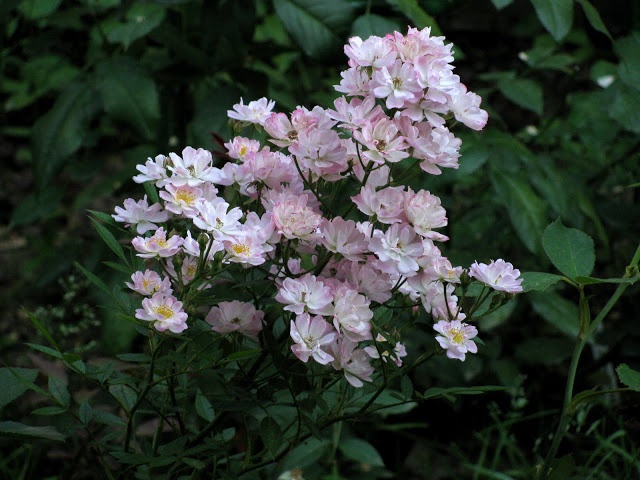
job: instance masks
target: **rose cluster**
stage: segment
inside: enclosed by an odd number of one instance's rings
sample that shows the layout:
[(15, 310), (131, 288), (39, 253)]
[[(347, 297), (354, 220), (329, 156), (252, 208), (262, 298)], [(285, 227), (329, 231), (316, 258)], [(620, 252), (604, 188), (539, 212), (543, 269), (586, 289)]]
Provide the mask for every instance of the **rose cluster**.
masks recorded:
[[(438, 197), (425, 189), (415, 192), (393, 180), (398, 163), (436, 175), (444, 168), (457, 168), (460, 143), (444, 124), (452, 118), (477, 131), (488, 121), (478, 96), (468, 91), (453, 72), (451, 45), (423, 30), (410, 29), (407, 35), (350, 39), (345, 48), (350, 63), (336, 89), (346, 95), (336, 99), (333, 109), (299, 107), (289, 114), (273, 112), (274, 102), (264, 99), (235, 105), (228, 113), (237, 128), (248, 126), (266, 132), (265, 143), (239, 135), (225, 143), (227, 162), (217, 166), (210, 151), (188, 147), (179, 154), (160, 155), (139, 166), (134, 182), (152, 182), (159, 191), (159, 202), (128, 199), (116, 211), (115, 220), (135, 228), (138, 235), (131, 242), (138, 256), (149, 260), (149, 270), (134, 273), (128, 287), (144, 297), (135, 317), (152, 323), (157, 330), (179, 333), (189, 327), (185, 307), (199, 290), (214, 289), (219, 272), (254, 268), (273, 284), (273, 297), (282, 307), (282, 318), (288, 319), (292, 352), (303, 362), (313, 361), (341, 371), (352, 385), (359, 386), (373, 378), (372, 359), (391, 360), (400, 366), (406, 351), (395, 331), (385, 331), (373, 322), (375, 308), (398, 296), (406, 297), (411, 305), (421, 305), (433, 319), (438, 342), (450, 358), (465, 359), (465, 353), (475, 353), (477, 329), (466, 323), (455, 292), (463, 273), (500, 292), (515, 293), (521, 291), (519, 271), (503, 260), (475, 264), (468, 270), (452, 265), (436, 245), (449, 239), (438, 230), (448, 225), (447, 214)], [(255, 340), (263, 328), (271, 328), (275, 320), (266, 318), (258, 303), (216, 301), (202, 315), (218, 334), (237, 332)]]

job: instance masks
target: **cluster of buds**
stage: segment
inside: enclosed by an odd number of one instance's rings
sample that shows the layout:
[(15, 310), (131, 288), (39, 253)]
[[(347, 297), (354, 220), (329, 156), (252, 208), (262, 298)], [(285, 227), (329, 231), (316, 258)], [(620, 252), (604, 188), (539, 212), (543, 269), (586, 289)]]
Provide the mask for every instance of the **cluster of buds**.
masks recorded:
[[(152, 323), (157, 330), (180, 333), (189, 326), (183, 305), (193, 298), (192, 292), (212, 288), (221, 269), (256, 269), (273, 284), (273, 297), (282, 307), (282, 318), (288, 319), (293, 354), (303, 362), (313, 361), (342, 371), (351, 385), (360, 386), (373, 378), (373, 358), (401, 365), (406, 351), (395, 330), (385, 331), (373, 322), (375, 308), (401, 296), (411, 305), (421, 305), (432, 318), (437, 340), (449, 357), (464, 360), (466, 353), (475, 353), (477, 329), (467, 323), (455, 292), (462, 278), (474, 278), (492, 289), (508, 293), (521, 292), (519, 272), (508, 262), (475, 263), (468, 269), (452, 265), (436, 245), (449, 239), (440, 231), (449, 221), (439, 198), (427, 190), (414, 191), (393, 180), (398, 164), (436, 175), (444, 168), (457, 168), (460, 142), (444, 124), (451, 118), (479, 131), (488, 119), (477, 95), (468, 91), (453, 72), (451, 45), (423, 30), (410, 29), (407, 35), (350, 39), (345, 49), (350, 64), (336, 90), (346, 94), (335, 101), (333, 109), (299, 107), (289, 114), (273, 112), (274, 102), (264, 99), (235, 105), (227, 114), (238, 128), (249, 126), (267, 133), (266, 143), (239, 135), (224, 144), (229, 162), (216, 167), (211, 151), (186, 147), (181, 154), (159, 155), (139, 166), (134, 182), (152, 182), (159, 191), (159, 202), (150, 205), (148, 199), (124, 201), (124, 208), (116, 208), (115, 220), (136, 228), (138, 235), (131, 242), (138, 255), (156, 266), (133, 275), (129, 288), (146, 297), (134, 316)], [(218, 334), (237, 332), (257, 340), (262, 328), (272, 328), (275, 319), (267, 319), (257, 303), (219, 301), (203, 316)]]

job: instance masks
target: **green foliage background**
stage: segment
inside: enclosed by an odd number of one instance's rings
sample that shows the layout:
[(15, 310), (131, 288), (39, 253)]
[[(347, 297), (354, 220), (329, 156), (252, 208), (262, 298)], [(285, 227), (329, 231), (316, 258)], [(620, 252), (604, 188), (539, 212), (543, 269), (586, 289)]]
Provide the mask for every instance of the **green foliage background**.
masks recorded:
[[(114, 354), (133, 348), (137, 333), (105, 307), (105, 295), (84, 281), (74, 262), (101, 278), (126, 303), (121, 274), (101, 262), (116, 259), (92, 228), (86, 210), (109, 212), (133, 193), (135, 165), (156, 154), (182, 150), (184, 146), (216, 148), (214, 133), (229, 138), (225, 112), (242, 97), (246, 102), (265, 96), (276, 100), (279, 111), (289, 111), (298, 105), (330, 107), (346, 58), (341, 48), (350, 35), (366, 36), (429, 26), (455, 44), (457, 72), (470, 89), (481, 95), (491, 121), (483, 132), (456, 131), (464, 141), (459, 170), (416, 180), (417, 185), (441, 196), (449, 216), (447, 255), (457, 265), (503, 257), (524, 271), (555, 272), (541, 242), (546, 226), (557, 219), (592, 236), (596, 251), (594, 275), (603, 279), (621, 276), (640, 239), (640, 208), (637, 200), (640, 166), (640, 4), (632, 0), (611, 2), (591, 0), (152, 0), (3, 0), (0, 6), (0, 90), (2, 97), (0, 124), (0, 198), (5, 206), (0, 213), (0, 333), (0, 354), (8, 365), (22, 364), (25, 344), (37, 335), (20, 306), (42, 307), (42, 320), (74, 350)], [(558, 285), (516, 299), (479, 326), (485, 344), (479, 355), (460, 365), (445, 361), (416, 372), (413, 382), (419, 387), (494, 384), (508, 386), (508, 395), (491, 394), (415, 410), (395, 426), (382, 422), (361, 426), (362, 434), (375, 444), (391, 430), (400, 438), (397, 449), (385, 454), (385, 463), (392, 471), (429, 470), (423, 478), (446, 478), (458, 469), (475, 478), (502, 478), (490, 472), (516, 472), (536, 462), (562, 397), (563, 375), (577, 329), (578, 307), (570, 292)], [(615, 384), (612, 365), (640, 363), (637, 286), (632, 286), (594, 340), (577, 380), (582, 388)], [(596, 463), (594, 451), (605, 456), (609, 444), (638, 458), (637, 398), (608, 399), (581, 411), (575, 428), (590, 431), (588, 440), (575, 437), (572, 448), (587, 467)], [(620, 478), (640, 468), (621, 454), (602, 467), (602, 478)], [(408, 458), (405, 451), (411, 443), (419, 444), (418, 460)], [(602, 306), (608, 295), (594, 292), (591, 305)], [(348, 445), (345, 459), (357, 458), (358, 445)], [(442, 420), (439, 409), (456, 418), (456, 426)], [(406, 347), (419, 351), (421, 339), (417, 334)]]

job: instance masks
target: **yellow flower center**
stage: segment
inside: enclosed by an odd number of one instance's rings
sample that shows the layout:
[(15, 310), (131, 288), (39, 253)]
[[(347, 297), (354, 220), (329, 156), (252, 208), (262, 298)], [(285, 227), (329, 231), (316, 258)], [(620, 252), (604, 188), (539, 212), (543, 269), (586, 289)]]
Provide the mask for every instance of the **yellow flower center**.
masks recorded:
[(250, 252), (250, 247), (245, 244), (237, 243), (239, 244), (233, 244), (232, 249), (236, 255), (244, 255)]
[(193, 193), (187, 190), (180, 190), (176, 192), (176, 198), (178, 201), (188, 205), (193, 205), (194, 202), (196, 197)]
[(452, 335), (451, 341), (454, 343), (458, 344), (462, 344), (464, 341), (464, 333), (459, 329), (451, 329), (450, 332)]
[(156, 313), (162, 316), (166, 319), (171, 318), (174, 314), (173, 310), (169, 307), (166, 305), (162, 305), (158, 307), (155, 310)]
[(157, 245), (162, 248), (167, 248), (168, 244), (166, 241), (167, 240), (162, 238), (158, 238), (156, 239), (152, 239), (148, 242), (151, 244), (153, 244)]
[(239, 155), (240, 157), (244, 157), (246, 155), (247, 151), (248, 150), (246, 146), (241, 146), (239, 150)]

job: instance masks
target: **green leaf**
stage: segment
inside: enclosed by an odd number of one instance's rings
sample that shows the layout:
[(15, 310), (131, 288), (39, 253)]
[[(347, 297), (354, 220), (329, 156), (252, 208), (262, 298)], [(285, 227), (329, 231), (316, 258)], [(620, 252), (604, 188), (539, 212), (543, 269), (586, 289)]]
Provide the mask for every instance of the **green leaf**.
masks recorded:
[(541, 272), (525, 272), (521, 274), (523, 290), (524, 292), (537, 291), (544, 291), (551, 286), (562, 280), (564, 278), (558, 275)]
[(5, 368), (0, 368), (0, 409), (20, 396), (29, 389), (29, 384), (33, 383), (37, 377), (38, 369), (18, 368), (7, 367)]
[(574, 280), (578, 283), (582, 285), (597, 284), (607, 283), (614, 284), (620, 284), (624, 283), (633, 284), (640, 279), (640, 277), (637, 276), (629, 278), (609, 278), (605, 279), (583, 276), (577, 276)]
[(503, 79), (499, 81), (497, 85), (502, 94), (507, 98), (516, 104), (541, 116), (543, 112), (543, 92), (539, 83), (529, 79), (515, 78), (513, 79)]
[(125, 410), (127, 412), (129, 412), (135, 404), (137, 400), (137, 394), (134, 389), (127, 385), (121, 384), (114, 385), (110, 385), (108, 390), (111, 395), (116, 399)]
[(632, 390), (640, 392), (640, 372), (630, 368), (627, 364), (620, 364), (616, 369), (619, 378), (621, 382), (631, 388)]
[(188, 457), (182, 457), (181, 460), (186, 464), (191, 467), (197, 469), (195, 470), (199, 471), (205, 468), (207, 464), (201, 461), (194, 458)]
[(549, 480), (565, 480), (571, 478), (576, 478), (573, 475), (575, 471), (575, 463), (573, 458), (573, 454), (569, 454), (560, 458), (554, 459), (551, 463), (550, 471)]
[(513, 3), (513, 0), (491, 0), (496, 9), (500, 10)]
[(40, 332), (46, 339), (55, 349), (59, 354), (60, 350), (57, 344), (49, 332), (43, 324), (39, 320), (39, 319), (30, 312), (26, 310), (24, 310), (27, 316)]
[(140, 64), (128, 57), (121, 56), (108, 59), (96, 66), (96, 83), (104, 103), (105, 111), (113, 118), (127, 124), (141, 135), (145, 139), (149, 140), (153, 139), (157, 123), (160, 117), (159, 98), (155, 82)]
[(47, 407), (38, 408), (30, 413), (36, 415), (49, 416), (53, 416), (62, 414), (67, 412), (68, 408), (57, 406), (51, 406)]
[(608, 89), (612, 90), (613, 100), (608, 109), (609, 116), (619, 123), (624, 128), (632, 132), (640, 134), (640, 96), (637, 90), (625, 84), (620, 84), (617, 82)]
[(83, 267), (79, 263), (75, 263), (76, 268), (78, 268), (87, 278), (91, 282), (110, 297), (112, 296), (112, 293), (108, 286), (97, 276)]
[(197, 414), (202, 418), (208, 422), (212, 422), (215, 417), (215, 412), (213, 407), (207, 397), (200, 392), (198, 392), (196, 396), (195, 403), (195, 409)]
[(101, 221), (101, 222), (109, 225), (114, 226), (118, 225), (118, 222), (115, 221), (111, 215), (103, 212), (92, 210), (87, 210), (92, 216)]
[(512, 224), (524, 245), (532, 252), (538, 252), (540, 248), (540, 238), (547, 220), (546, 213), (546, 205), (530, 186), (525, 178), (507, 174), (494, 168), (491, 173), (491, 181), (502, 202), (507, 209)]
[(325, 0), (321, 2), (314, 0), (274, 0), (275, 10), (289, 33), (306, 55), (316, 58), (325, 56), (339, 47), (343, 39), (339, 32), (348, 28), (355, 10), (355, 5), (347, 0)]
[(87, 401), (83, 401), (80, 405), (78, 411), (78, 416), (81, 422), (86, 426), (91, 421), (93, 416), (93, 412), (92, 408)]
[(640, 34), (636, 32), (626, 37), (617, 40), (615, 44), (615, 50), (620, 59), (618, 70), (621, 80), (637, 91), (640, 87)]
[(546, 29), (554, 38), (558, 42), (564, 38), (571, 29), (573, 21), (573, 0), (531, 0), (539, 19)]
[(128, 263), (126, 257), (122, 248), (118, 242), (113, 234), (105, 227), (101, 224), (94, 218), (90, 218), (90, 219), (94, 225), (94, 227), (102, 239), (109, 248), (122, 260), (126, 263)]
[(48, 388), (55, 401), (62, 407), (67, 408), (69, 407), (71, 398), (68, 390), (66, 385), (63, 380), (54, 376), (49, 376), (48, 381)]
[(26, 345), (35, 350), (44, 353), (53, 357), (57, 359), (63, 359), (63, 354), (57, 350), (42, 345), (27, 343), (25, 343)]
[(456, 387), (444, 388), (434, 387), (426, 390), (423, 396), (425, 400), (443, 397), (451, 401), (455, 401), (455, 395), (477, 395), (489, 392), (503, 391), (507, 390), (507, 387), (499, 386), (474, 386), (472, 387)]
[(613, 41), (613, 39), (610, 33), (606, 27), (597, 9), (587, 0), (575, 0), (580, 4), (587, 19), (591, 25), (595, 30), (600, 32), (606, 35), (609, 39)]
[(420, 5), (417, 0), (386, 0), (386, 3), (396, 8), (408, 18), (415, 27), (420, 28), (431, 27), (431, 35), (436, 36), (443, 35), (435, 19), (424, 10)]
[(63, 192), (53, 184), (44, 188), (22, 198), (11, 214), (10, 227), (32, 223), (43, 218), (53, 214), (60, 207), (63, 197)]
[(363, 470), (368, 471), (368, 467), (384, 467), (384, 462), (378, 451), (369, 443), (359, 438), (348, 437), (342, 439), (337, 447), (343, 455), (348, 458), (357, 462), (362, 465)]
[(404, 27), (398, 22), (376, 14), (364, 14), (356, 19), (353, 24), (351, 32), (352, 36), (358, 36), (364, 39), (374, 35), (382, 37), (387, 34), (396, 31), (400, 31)]
[(303, 469), (319, 460), (328, 450), (332, 443), (325, 439), (320, 439), (312, 437), (301, 443), (282, 459), (276, 471), (282, 471), (296, 469)]
[(52, 108), (34, 124), (31, 137), (31, 147), (33, 152), (34, 168), (38, 189), (41, 190), (48, 185), (51, 179), (64, 164), (67, 159), (80, 148), (91, 120), (98, 110), (99, 104), (94, 88), (90, 84), (79, 81), (71, 82), (56, 100)]
[(63, 1), (61, 0), (22, 0), (18, 6), (18, 10), (27, 18), (31, 20), (37, 20), (48, 16), (55, 12)]
[(67, 437), (53, 427), (36, 427), (12, 421), (0, 422), (0, 436), (23, 438), (25, 437), (30, 438), (39, 438), (56, 441), (63, 441)]
[(260, 435), (266, 448), (267, 447), (273, 458), (283, 446), (282, 437), (282, 431), (279, 424), (271, 417), (267, 416), (260, 422)]
[(530, 293), (529, 298), (532, 304), (534, 311), (540, 315), (543, 319), (573, 339), (577, 337), (579, 330), (579, 314), (577, 305), (555, 293), (546, 292), (544, 293)]
[(595, 256), (594, 243), (590, 236), (579, 230), (565, 227), (562, 223), (560, 218), (546, 228), (543, 235), (542, 241), (545, 252), (553, 264), (562, 274), (571, 279), (575, 279), (578, 276), (589, 276), (593, 270), (595, 263)]
[(126, 49), (136, 40), (143, 37), (148, 34), (161, 24), (165, 16), (165, 8), (159, 5), (152, 3), (134, 3), (128, 11), (126, 15), (126, 22), (103, 22), (102, 26), (106, 34), (107, 39), (113, 43), (121, 43)]

